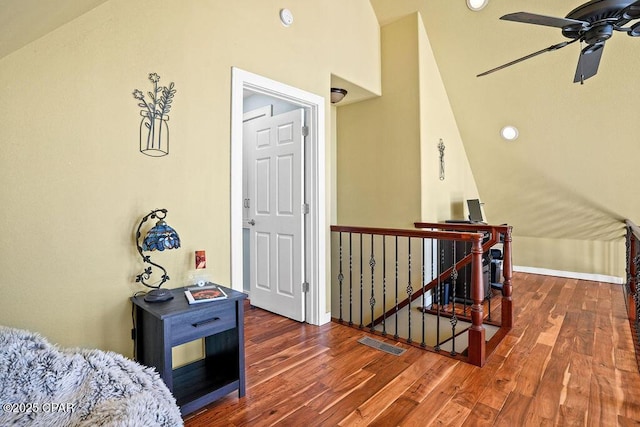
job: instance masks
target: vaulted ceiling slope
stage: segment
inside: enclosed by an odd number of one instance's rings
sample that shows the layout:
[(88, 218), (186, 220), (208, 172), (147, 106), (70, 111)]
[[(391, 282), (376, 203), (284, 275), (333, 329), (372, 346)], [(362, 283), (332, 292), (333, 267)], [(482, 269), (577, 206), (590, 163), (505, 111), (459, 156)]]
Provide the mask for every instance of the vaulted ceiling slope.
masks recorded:
[(33, 0), (0, 0), (0, 58), (5, 56), (52, 31), (103, 3), (108, 0), (57, 0), (53, 1)]
[[(515, 226), (514, 234), (537, 238), (595, 240), (611, 240), (622, 235), (621, 219), (640, 220), (640, 199), (634, 197), (633, 179), (640, 154), (640, 139), (634, 127), (638, 114), (632, 103), (640, 91), (640, 40), (619, 32), (607, 42), (598, 74), (581, 85), (572, 83), (580, 50), (579, 43), (548, 53), (480, 78), (475, 75), (494, 67), (565, 40), (560, 29), (499, 20), (502, 15), (520, 11), (562, 17), (586, 1), (578, 0), (560, 2), (549, 0), (532, 2), (524, 0), (492, 1), (480, 12), (469, 11), (464, 0), (370, 0), (382, 25), (414, 11), (421, 13), (460, 131), (487, 215), (492, 223), (506, 222)], [(516, 126), (521, 134), (515, 142), (505, 142), (499, 135), (500, 128), (508, 124)]]

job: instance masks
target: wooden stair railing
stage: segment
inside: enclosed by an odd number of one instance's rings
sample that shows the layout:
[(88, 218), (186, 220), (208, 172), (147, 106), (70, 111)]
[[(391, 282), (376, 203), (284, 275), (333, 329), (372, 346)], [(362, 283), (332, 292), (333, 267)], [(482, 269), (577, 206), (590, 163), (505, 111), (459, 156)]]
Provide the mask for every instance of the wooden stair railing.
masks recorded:
[[(489, 238), (482, 243), (482, 253), (488, 252), (492, 247), (498, 243), (503, 243), (503, 277), (504, 279), (502, 293), (501, 320), (501, 326), (508, 329), (512, 328), (514, 319), (512, 293), (512, 235), (512, 226), (504, 225), (492, 225), (473, 223), (439, 223), (415, 222), (414, 226), (419, 229), (445, 230), (450, 231), (478, 233), (489, 233)], [(472, 261), (469, 255), (460, 260), (456, 266), (459, 270), (458, 264), (462, 267)], [(443, 273), (441, 280), (447, 279), (452, 272), (448, 270)]]
[[(472, 262), (474, 255), (473, 251), (466, 256), (444, 271), (437, 277), (432, 280), (423, 288), (417, 290), (411, 294), (411, 297), (399, 302), (396, 309), (395, 306), (376, 318), (371, 324), (371, 326), (378, 326), (383, 320), (392, 315), (398, 310), (405, 308), (410, 303), (423, 296), (425, 292), (430, 291), (443, 281), (449, 278), (454, 269), (458, 270)], [(472, 242), (474, 243), (479, 237), (482, 241), (482, 235), (473, 235), (470, 233), (457, 233), (445, 230), (444, 235), (440, 234), (440, 239), (445, 238), (448, 240)], [(426, 238), (438, 238), (434, 235), (425, 235)], [(408, 236), (406, 235), (402, 237), (418, 237), (416, 236)], [(479, 264), (482, 265), (482, 257)], [(395, 234), (386, 234), (390, 236)], [(482, 278), (482, 270), (480, 274)]]
[[(388, 236), (424, 239), (430, 239), (448, 241), (463, 241), (472, 243), (471, 253), (462, 260), (456, 263), (456, 269), (471, 263), (471, 325), (468, 330), (468, 338), (467, 359), (469, 363), (482, 367), (486, 361), (486, 350), (485, 329), (483, 325), (483, 306), (484, 298), (482, 266), (482, 256), (485, 250), (482, 244), (483, 233), (465, 231), (419, 230), (395, 229), (343, 226), (331, 226), (331, 231), (339, 234), (345, 233), (363, 235), (371, 235), (372, 241), (374, 236)], [(384, 318), (397, 314), (399, 309), (404, 308), (427, 291), (434, 288), (439, 281), (435, 278), (427, 285), (411, 291), (408, 298), (393, 307), (367, 325), (373, 332), (373, 327)], [(505, 239), (505, 244), (510, 238), (510, 228), (503, 228), (502, 231), (509, 235), (509, 239)], [(454, 267), (450, 267), (445, 273), (451, 275)], [(508, 288), (508, 298), (511, 298), (509, 281)], [(362, 284), (362, 264), (360, 268), (361, 274), (360, 280)], [(509, 317), (513, 316), (509, 307)], [(371, 300), (373, 305), (375, 301), (372, 295)], [(351, 269), (351, 258), (348, 263)], [(360, 328), (365, 327), (361, 323)], [(410, 337), (407, 343), (411, 343)], [(510, 262), (508, 266), (510, 272)], [(442, 272), (439, 277), (443, 277)], [(340, 283), (343, 278), (339, 278)], [(342, 252), (340, 257), (342, 261)], [(424, 343), (420, 345), (424, 347)]]

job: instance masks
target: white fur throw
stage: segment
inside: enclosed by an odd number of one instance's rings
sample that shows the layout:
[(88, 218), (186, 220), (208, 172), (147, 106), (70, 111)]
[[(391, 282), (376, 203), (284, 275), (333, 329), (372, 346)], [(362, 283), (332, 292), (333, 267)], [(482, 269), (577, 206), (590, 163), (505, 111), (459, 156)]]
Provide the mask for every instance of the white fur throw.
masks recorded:
[(155, 370), (141, 365), (116, 353), (97, 350), (71, 349), (62, 349), (52, 345), (39, 335), (31, 332), (0, 326), (0, 425), (23, 426), (182, 426), (183, 422), (174, 398)]

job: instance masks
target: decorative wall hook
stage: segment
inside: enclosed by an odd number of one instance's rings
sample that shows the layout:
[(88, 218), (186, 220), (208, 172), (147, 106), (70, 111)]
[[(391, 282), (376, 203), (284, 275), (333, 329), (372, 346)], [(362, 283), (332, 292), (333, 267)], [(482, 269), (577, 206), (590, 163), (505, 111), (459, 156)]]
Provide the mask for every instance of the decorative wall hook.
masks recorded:
[(146, 92), (151, 101), (146, 102), (144, 93), (136, 88), (133, 92), (133, 97), (139, 101), (138, 106), (142, 108), (139, 114), (143, 117), (140, 124), (140, 152), (146, 155), (154, 157), (161, 157), (169, 154), (169, 133), (168, 122), (169, 118), (168, 114), (176, 91), (172, 82), (167, 86), (163, 87), (158, 85), (160, 78), (156, 73), (150, 73), (148, 77), (153, 85), (153, 91)]
[(444, 156), (445, 147), (442, 137), (439, 141), (438, 147), (439, 153), (439, 178), (441, 181), (445, 179), (445, 175)]

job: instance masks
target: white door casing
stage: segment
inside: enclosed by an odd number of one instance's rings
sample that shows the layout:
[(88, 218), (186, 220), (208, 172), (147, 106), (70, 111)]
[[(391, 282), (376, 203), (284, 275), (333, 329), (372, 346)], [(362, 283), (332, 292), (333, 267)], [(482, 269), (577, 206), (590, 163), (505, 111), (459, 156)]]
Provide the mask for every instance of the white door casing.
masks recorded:
[(329, 236), (326, 221), (326, 208), (325, 101), (323, 97), (302, 90), (232, 66), (231, 123), (231, 186), (230, 190), (231, 288), (242, 292), (243, 280), (242, 176), (243, 148), (242, 138), (243, 130), (243, 95), (245, 91), (266, 95), (304, 108), (306, 112), (306, 124), (310, 130), (307, 139), (306, 168), (306, 200), (310, 208), (306, 220), (306, 247), (307, 261), (306, 274), (309, 285), (309, 291), (306, 295), (306, 321), (312, 324), (320, 325), (331, 321), (331, 315), (327, 305), (328, 292), (327, 285), (327, 244)]
[(304, 228), (302, 207), (304, 199), (304, 139), (302, 132), (305, 111), (301, 108), (280, 115), (252, 120), (244, 124), (245, 165), (248, 165), (247, 178), (247, 202), (244, 206), (249, 206), (250, 246), (250, 290), (251, 304), (298, 321), (305, 321), (304, 299), (302, 288), (304, 277)]

